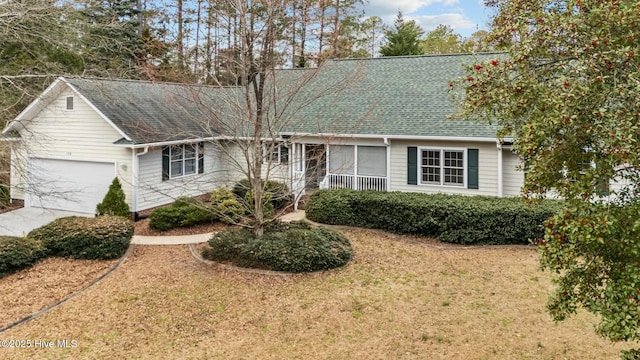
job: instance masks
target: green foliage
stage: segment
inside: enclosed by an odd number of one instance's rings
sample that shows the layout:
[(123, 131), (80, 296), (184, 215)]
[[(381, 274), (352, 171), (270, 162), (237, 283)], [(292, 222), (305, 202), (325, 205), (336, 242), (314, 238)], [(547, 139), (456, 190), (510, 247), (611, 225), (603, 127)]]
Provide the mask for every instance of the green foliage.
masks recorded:
[(102, 216), (96, 218), (74, 217), (61, 218), (30, 232), (27, 237), (43, 243), (49, 254), (62, 257), (69, 257), (77, 259), (112, 259), (120, 257), (126, 252), (133, 234), (133, 224), (127, 219), (117, 216)]
[(128, 217), (130, 216), (130, 209), (125, 199), (125, 195), (121, 185), (117, 177), (112, 182), (107, 193), (102, 202), (97, 205), (96, 212), (96, 216), (101, 216), (106, 215)]
[(245, 209), (235, 195), (229, 188), (222, 186), (211, 193), (211, 208), (212, 210), (220, 221), (227, 224), (236, 224), (245, 216)]
[(206, 223), (211, 223), (217, 219), (215, 212), (208, 208), (203, 204), (188, 198), (178, 198), (175, 202), (168, 206), (155, 209), (149, 216), (150, 219), (149, 226), (154, 229), (161, 231), (166, 231), (174, 228), (183, 227)]
[[(266, 182), (262, 181), (262, 186), (265, 192), (265, 196), (269, 196), (274, 209), (281, 209), (290, 204), (293, 200), (287, 184), (271, 180)], [(251, 185), (248, 179), (242, 179), (235, 184), (232, 191), (239, 199), (247, 200), (247, 194), (251, 189)]]
[(22, 237), (18, 237), (0, 236), (0, 277), (33, 265), (40, 260), (47, 256), (47, 251), (43, 244), (39, 241), (30, 238)]
[(203, 257), (216, 261), (229, 261), (238, 266), (262, 268), (272, 270), (298, 273), (332, 269), (346, 264), (352, 256), (352, 249), (349, 241), (342, 234), (322, 227), (314, 228), (304, 222), (293, 222), (291, 223), (271, 223), (266, 227), (264, 236), (258, 240), (249, 229), (230, 229), (214, 234), (209, 242), (210, 247), (203, 251)]
[(10, 195), (10, 191), (8, 186), (0, 183), (0, 207), (9, 205), (11, 200)]
[[(640, 181), (640, 162), (638, 80), (640, 76), (640, 40), (636, 35), (640, 17), (635, 1), (560, 1), (541, 0), (522, 2), (513, 0), (496, 2), (498, 11), (486, 40), (495, 47), (505, 49), (504, 53), (491, 60), (469, 66), (466, 77), (457, 82), (463, 93), (461, 116), (476, 120), (481, 119), (499, 124), (501, 136), (513, 137), (515, 150), (522, 156), (527, 173), (524, 189), (526, 196), (539, 197), (552, 189), (567, 202), (567, 210), (548, 223), (540, 259), (544, 268), (554, 271), (557, 291), (547, 306), (554, 319), (561, 320), (583, 307), (599, 317), (598, 333), (614, 341), (634, 341), (640, 339), (640, 294), (636, 291), (640, 283), (637, 185)], [(612, 181), (616, 181), (607, 198), (603, 198), (602, 185)]]
[(424, 32), (414, 21), (405, 21), (401, 11), (399, 11), (394, 23), (395, 29), (389, 30), (386, 33), (386, 37), (387, 43), (381, 47), (380, 52), (382, 56), (423, 55), (423, 50), (420, 45), (420, 38)]
[(530, 206), (515, 198), (473, 197), (456, 195), (407, 193), (397, 192), (386, 193), (371, 191), (359, 192), (348, 189), (322, 190), (312, 194), (305, 213), (310, 220), (330, 224), (355, 226), (380, 229), (393, 232), (438, 238), (443, 241), (461, 244), (527, 244), (533, 239), (543, 238), (544, 233), (543, 223), (561, 207), (558, 203), (550, 201)]
[(458, 34), (449, 26), (440, 24), (433, 30), (427, 33), (424, 40), (421, 43), (421, 47), (425, 54), (447, 54), (464, 52), (462, 37)]

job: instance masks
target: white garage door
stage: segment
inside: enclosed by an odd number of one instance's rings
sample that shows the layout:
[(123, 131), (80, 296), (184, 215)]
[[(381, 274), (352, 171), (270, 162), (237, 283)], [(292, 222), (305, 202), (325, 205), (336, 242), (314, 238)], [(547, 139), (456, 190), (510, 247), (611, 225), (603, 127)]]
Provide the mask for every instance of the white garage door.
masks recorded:
[(25, 206), (65, 210), (86, 213), (95, 213), (96, 205), (103, 200), (110, 184), (115, 176), (115, 163), (30, 158), (27, 177), (27, 187), (25, 197)]

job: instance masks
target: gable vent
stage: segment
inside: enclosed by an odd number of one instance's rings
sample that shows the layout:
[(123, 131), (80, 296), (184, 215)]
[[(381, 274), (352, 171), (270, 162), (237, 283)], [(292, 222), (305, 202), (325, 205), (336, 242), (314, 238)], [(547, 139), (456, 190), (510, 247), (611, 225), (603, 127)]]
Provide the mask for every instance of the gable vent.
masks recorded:
[(66, 110), (74, 110), (74, 98), (73, 96), (70, 96), (66, 97)]

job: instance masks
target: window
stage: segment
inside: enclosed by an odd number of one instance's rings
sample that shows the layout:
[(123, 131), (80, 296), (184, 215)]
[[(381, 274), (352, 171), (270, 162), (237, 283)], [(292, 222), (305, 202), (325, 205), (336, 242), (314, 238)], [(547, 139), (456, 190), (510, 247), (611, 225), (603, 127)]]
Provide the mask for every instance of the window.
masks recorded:
[(358, 175), (368, 176), (387, 177), (387, 148), (379, 146), (357, 146), (357, 171)]
[(66, 111), (67, 109), (69, 111), (74, 110), (74, 98), (73, 96), (70, 96), (66, 97)]
[(204, 143), (200, 143), (172, 145), (163, 147), (163, 180), (182, 177), (196, 174), (204, 172)]
[(330, 145), (329, 150), (329, 172), (333, 174), (354, 174), (354, 146), (348, 145)]
[(421, 149), (420, 153), (421, 157), (421, 169), (420, 171), (422, 184), (457, 186), (465, 186), (465, 154), (464, 150), (437, 149)]
[(284, 164), (289, 162), (289, 147), (285, 143), (281, 142), (265, 142), (263, 145), (264, 160), (263, 160), (265, 164), (269, 162), (278, 164), (282, 163)]

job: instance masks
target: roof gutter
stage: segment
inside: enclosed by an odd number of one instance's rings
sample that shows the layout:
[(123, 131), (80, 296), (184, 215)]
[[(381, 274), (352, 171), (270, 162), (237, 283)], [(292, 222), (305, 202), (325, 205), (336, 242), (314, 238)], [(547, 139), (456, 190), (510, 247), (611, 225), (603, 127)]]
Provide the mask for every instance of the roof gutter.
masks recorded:
[[(463, 141), (486, 142), (494, 143), (499, 139), (496, 137), (467, 137), (445, 136), (432, 136), (410, 135), (386, 135), (382, 134), (378, 135), (374, 134), (348, 134), (326, 133), (302, 133), (282, 132), (281, 135), (298, 136), (296, 137), (307, 136), (338, 138), (346, 138), (381, 139), (404, 140), (419, 140), (442, 141)], [(510, 142), (511, 138), (504, 138), (503, 141)]]

